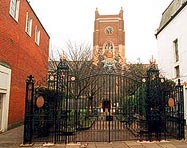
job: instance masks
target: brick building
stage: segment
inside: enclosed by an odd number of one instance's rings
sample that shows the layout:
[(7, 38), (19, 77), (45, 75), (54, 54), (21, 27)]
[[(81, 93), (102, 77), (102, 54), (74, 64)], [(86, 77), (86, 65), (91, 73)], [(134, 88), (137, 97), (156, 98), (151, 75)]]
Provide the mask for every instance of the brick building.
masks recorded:
[(24, 117), (25, 95), (25, 81), (28, 75), (33, 74), (36, 81), (43, 78), (47, 75), (48, 65), (49, 43), (50, 38), (48, 34), (33, 10), (27, 0), (0, 0), (0, 132), (4, 131), (23, 122)]
[(98, 10), (96, 7), (95, 14), (94, 30), (93, 37), (93, 47), (94, 59), (94, 63), (96, 66), (100, 60), (104, 61), (104, 65), (112, 66), (115, 63), (117, 63), (121, 65), (122, 66), (124, 66), (125, 62), (125, 36), (124, 27), (123, 12), (122, 7), (119, 13), (120, 14), (106, 15), (100, 15)]

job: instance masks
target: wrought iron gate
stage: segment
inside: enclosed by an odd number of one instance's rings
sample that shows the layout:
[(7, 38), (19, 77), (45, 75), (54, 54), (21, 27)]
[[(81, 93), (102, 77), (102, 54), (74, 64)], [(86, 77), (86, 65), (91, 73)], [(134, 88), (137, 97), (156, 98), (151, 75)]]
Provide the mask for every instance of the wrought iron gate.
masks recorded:
[(81, 79), (77, 79), (69, 73), (69, 68), (66, 62), (61, 61), (58, 66), (56, 73), (48, 76), (48, 84), (44, 87), (35, 87), (33, 78), (31, 75), (26, 82), (26, 99), (25, 118), (24, 139), (24, 143), (31, 143), (36, 141), (60, 143), (64, 143), (84, 141), (100, 141), (105, 142), (131, 140), (158, 140), (171, 138), (182, 139), (184, 138), (184, 117), (183, 86), (180, 85), (180, 81), (177, 85), (166, 85), (165, 87), (164, 79), (159, 78), (159, 72), (153, 63), (147, 72), (147, 76), (140, 82), (126, 77), (122, 74), (110, 73), (95, 74)]

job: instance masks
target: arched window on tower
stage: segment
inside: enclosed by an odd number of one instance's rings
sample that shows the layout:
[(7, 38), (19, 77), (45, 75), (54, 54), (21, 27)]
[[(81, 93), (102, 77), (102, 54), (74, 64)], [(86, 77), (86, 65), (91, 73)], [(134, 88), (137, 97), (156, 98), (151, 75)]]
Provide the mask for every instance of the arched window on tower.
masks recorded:
[(105, 43), (103, 47), (103, 55), (107, 57), (108, 58), (112, 58), (113, 57), (114, 49), (113, 43), (110, 41), (109, 41)]

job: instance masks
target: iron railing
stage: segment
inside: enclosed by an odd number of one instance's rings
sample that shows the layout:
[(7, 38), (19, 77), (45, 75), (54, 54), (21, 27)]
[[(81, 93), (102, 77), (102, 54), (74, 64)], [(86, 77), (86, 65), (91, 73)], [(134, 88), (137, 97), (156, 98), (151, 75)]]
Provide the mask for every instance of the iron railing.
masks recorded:
[(141, 82), (127, 77), (122, 74), (109, 72), (92, 75), (80, 79), (76, 79), (76, 76), (72, 76), (66, 61), (59, 61), (56, 72), (48, 76), (48, 85), (37, 87), (34, 84), (34, 79), (30, 75), (26, 82), (26, 94), (24, 132), (24, 143), (30, 143), (39, 141), (42, 142), (65, 143), (83, 141), (100, 141), (105, 142), (131, 140), (159, 140), (172, 138), (179, 139), (184, 139), (184, 126), (185, 122), (184, 117), (184, 113), (183, 86), (178, 82), (176, 86), (172, 85), (162, 87), (164, 86), (166, 80), (159, 77), (159, 71), (153, 63), (147, 72), (147, 77)]

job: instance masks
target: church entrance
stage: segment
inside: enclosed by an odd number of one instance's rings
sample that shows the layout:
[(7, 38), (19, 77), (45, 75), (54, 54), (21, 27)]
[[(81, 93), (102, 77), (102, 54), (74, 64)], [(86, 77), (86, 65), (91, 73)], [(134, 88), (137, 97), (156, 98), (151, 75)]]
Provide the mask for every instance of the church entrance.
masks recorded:
[(102, 105), (103, 112), (105, 112), (105, 110), (108, 111), (110, 111), (111, 105), (109, 100), (103, 100)]

